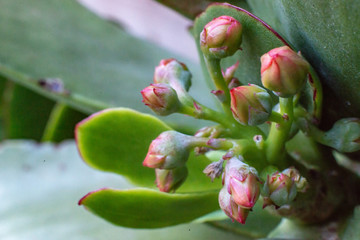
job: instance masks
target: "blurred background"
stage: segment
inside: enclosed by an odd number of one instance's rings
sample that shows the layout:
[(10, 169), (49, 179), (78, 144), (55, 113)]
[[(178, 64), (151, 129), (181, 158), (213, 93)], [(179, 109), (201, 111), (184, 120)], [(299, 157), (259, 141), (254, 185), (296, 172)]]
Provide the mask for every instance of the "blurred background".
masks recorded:
[(136, 36), (157, 44), (178, 54), (194, 61), (198, 61), (198, 57), (194, 41), (187, 28), (192, 25), (192, 21), (170, 9), (152, 0), (138, 0), (134, 1), (130, 0), (79, 0), (79, 2), (100, 16), (120, 24), (126, 31)]

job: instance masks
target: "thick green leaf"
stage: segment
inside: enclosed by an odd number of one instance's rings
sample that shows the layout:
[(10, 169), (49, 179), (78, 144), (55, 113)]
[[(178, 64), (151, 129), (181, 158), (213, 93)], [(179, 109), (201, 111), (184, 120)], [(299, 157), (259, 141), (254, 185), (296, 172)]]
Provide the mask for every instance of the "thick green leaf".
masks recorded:
[(52, 110), (52, 111), (47, 123), (42, 140), (43, 141), (60, 142), (67, 139), (74, 139), (74, 132), (76, 124), (88, 116), (65, 105), (60, 103), (57, 103)]
[(130, 187), (124, 179), (113, 174), (107, 174), (95, 171), (84, 164), (78, 155), (74, 142), (64, 142), (59, 145), (45, 144), (40, 145), (33, 142), (23, 141), (8, 141), (1, 144), (0, 153), (0, 194), (1, 198), (0, 213), (0, 239), (4, 240), (17, 239), (56, 240), (121, 239), (141, 240), (145, 239), (152, 240), (166, 240), (171, 239), (178, 240), (187, 239), (191, 240), (224, 239), (232, 240), (239, 239), (239, 236), (201, 224), (185, 224), (163, 229), (137, 230), (115, 226), (92, 215), (76, 204), (79, 199), (87, 192), (104, 186), (126, 188)]
[[(142, 104), (140, 90), (152, 82), (154, 68), (162, 58), (178, 57), (154, 45), (130, 36), (113, 24), (99, 18), (85, 9), (73, 0), (36, 0), (31, 2), (24, 2), (20, 0), (1, 0), (0, 17), (0, 74), (24, 86), (54, 99), (60, 99), (67, 104), (83, 111), (90, 113), (110, 107), (120, 106), (133, 108), (141, 111), (150, 112), (150, 110)], [(190, 64), (189, 68), (193, 71), (195, 81), (192, 89), (200, 99), (206, 99), (210, 94), (201, 90), (202, 79), (198, 77), (200, 72), (197, 67)], [(62, 82), (66, 91), (48, 90), (39, 85), (39, 79), (48, 80), (58, 77)], [(183, 124), (202, 126), (203, 123), (179, 116), (171, 116), (167, 121)], [(68, 90), (69, 94), (65, 94)]]
[(358, 10), (360, 7), (360, 2), (354, 0), (346, 1), (330, 0), (326, 1), (320, 0), (308, 1), (284, 0), (268, 1), (250, 0), (248, 1), (255, 13), (267, 20), (273, 27), (287, 38), (310, 62), (320, 76), (325, 89), (324, 94), (324, 100), (327, 106), (325, 110), (326, 121), (330, 119), (333, 121), (343, 116), (360, 116), (360, 97), (359, 93), (360, 89), (359, 85), (360, 79), (359, 71), (360, 67), (360, 51), (358, 44), (360, 37), (360, 29), (359, 31), (360, 17)]
[(160, 3), (167, 6), (167, 7), (171, 8), (185, 16), (191, 19), (193, 19), (198, 15), (205, 10), (208, 5), (214, 2), (225, 2), (236, 5), (236, 6), (241, 7), (245, 9), (248, 9), (249, 7), (245, 0), (231, 0), (227, 1), (205, 0), (190, 0), (184, 1), (170, 0), (156, 0)]
[(9, 111), (6, 126), (6, 137), (12, 139), (17, 138), (30, 139), (41, 140), (48, 118), (55, 103), (51, 100), (44, 97), (28, 89), (17, 84), (15, 84), (12, 90), (11, 97), (7, 111)]
[(218, 198), (218, 191), (203, 193), (179, 194), (170, 194), (148, 189), (117, 190), (111, 189), (101, 189), (90, 193), (80, 200), (79, 204), (83, 205), (89, 210), (99, 216), (117, 225), (135, 228), (157, 228), (175, 225), (193, 220), (201, 216), (219, 209)]
[[(142, 163), (147, 153), (150, 144), (161, 132), (171, 130), (168, 126), (156, 118), (152, 116), (144, 114), (128, 109), (119, 108), (117, 109), (109, 109), (93, 115), (79, 124), (76, 131), (76, 135), (79, 151), (86, 163), (95, 168), (105, 171), (115, 172), (128, 178), (131, 182), (140, 186), (149, 187), (155, 187), (154, 181), (155, 179), (154, 169), (144, 167)], [(205, 167), (212, 162), (203, 156), (195, 157), (193, 153), (187, 163), (189, 174), (187, 180), (179, 190), (184, 191), (197, 191), (213, 189), (219, 189), (221, 186), (218, 180), (213, 183), (202, 172)]]

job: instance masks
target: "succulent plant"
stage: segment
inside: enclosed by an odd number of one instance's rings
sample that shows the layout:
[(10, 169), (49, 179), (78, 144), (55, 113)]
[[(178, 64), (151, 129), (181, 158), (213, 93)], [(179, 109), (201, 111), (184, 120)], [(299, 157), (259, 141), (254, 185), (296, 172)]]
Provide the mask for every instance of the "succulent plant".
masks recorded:
[[(322, 1), (231, 1), (234, 5), (219, 3), (208, 4), (201, 0), (185, 4), (180, 1), (160, 1), (194, 20), (191, 31), (200, 54), (200, 65), (187, 61), (180, 62), (163, 50), (128, 35), (122, 30), (91, 15), (69, 0), (64, 2), (38, 0), (28, 10), (17, 0), (4, 0), (0, 15), (2, 36), (0, 42), (0, 86), (4, 108), (3, 123), (7, 138), (29, 138), (56, 142), (73, 137), (74, 127), (77, 148), (84, 162), (95, 169), (122, 175), (132, 186), (109, 188), (105, 185), (100, 189), (87, 193), (90, 189), (84, 188), (79, 204), (96, 215), (116, 225), (132, 228), (160, 228), (191, 222), (204, 222), (250, 238), (339, 239), (357, 239), (359, 235), (360, 174), (359, 167), (360, 118), (359, 75), (360, 64), (357, 43), (360, 39), (358, 2)], [(54, 5), (64, 7), (64, 17), (56, 16), (47, 22), (46, 12), (56, 12)], [(69, 25), (59, 36), (57, 30), (63, 25)], [(79, 22), (82, 32), (72, 25), (72, 21)], [(37, 10), (45, 14), (34, 15)], [(214, 95), (216, 103), (210, 102)], [(145, 106), (141, 104), (141, 93)]]

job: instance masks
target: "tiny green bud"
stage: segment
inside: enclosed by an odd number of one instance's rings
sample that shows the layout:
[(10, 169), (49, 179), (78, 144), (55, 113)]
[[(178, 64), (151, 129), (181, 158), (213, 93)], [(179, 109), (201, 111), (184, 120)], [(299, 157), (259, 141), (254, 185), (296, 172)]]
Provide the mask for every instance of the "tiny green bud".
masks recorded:
[(177, 94), (174, 89), (169, 86), (171, 85), (165, 84), (151, 84), (151, 85), (142, 90), (141, 92), (145, 105), (149, 107), (152, 111), (159, 115), (165, 116), (173, 113), (177, 112), (181, 105), (179, 100)]
[(306, 81), (307, 75), (309, 72), (310, 65), (307, 61), (287, 46), (277, 48), (273, 49), (261, 57), (261, 80), (264, 87), (272, 91), (277, 95), (281, 97), (290, 97), (294, 95), (300, 91)]
[(176, 90), (180, 87), (188, 91), (191, 85), (191, 78), (192, 76), (190, 72), (185, 64), (174, 59), (163, 59), (155, 69), (154, 78), (154, 83), (164, 83), (168, 84)]
[(234, 88), (230, 90), (231, 102), (231, 110), (234, 117), (239, 123), (246, 125), (252, 125), (252, 126), (261, 124), (268, 120), (272, 110), (272, 102), (271, 97), (266, 90), (258, 86), (253, 84), (249, 84), (248, 86), (241, 86)]
[(188, 174), (188, 171), (186, 166), (181, 167), (172, 169), (155, 169), (156, 179), (156, 184), (159, 190), (163, 192), (175, 192), (175, 190), (181, 186), (181, 185), (185, 180)]
[(214, 19), (205, 25), (204, 29), (200, 34), (200, 46), (203, 53), (206, 57), (211, 58), (219, 59), (231, 56), (238, 50), (242, 41), (242, 25), (235, 19), (229, 16), (221, 16)]
[(274, 205), (278, 208), (293, 201), (296, 196), (297, 192), (296, 184), (290, 177), (283, 173), (276, 172), (270, 176), (268, 175), (267, 179), (264, 185), (263, 190), (264, 203), (263, 208), (269, 205)]
[(150, 144), (148, 152), (142, 164), (147, 167), (153, 168), (168, 169), (172, 169), (184, 166), (189, 156), (191, 141), (192, 136), (188, 136), (178, 132), (174, 131), (167, 131), (162, 133)]

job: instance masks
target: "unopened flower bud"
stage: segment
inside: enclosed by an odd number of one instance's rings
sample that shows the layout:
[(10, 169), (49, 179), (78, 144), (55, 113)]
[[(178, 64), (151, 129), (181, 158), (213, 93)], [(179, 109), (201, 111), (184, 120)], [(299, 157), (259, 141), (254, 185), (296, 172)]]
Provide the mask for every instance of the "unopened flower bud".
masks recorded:
[(249, 84), (248, 86), (242, 86), (234, 88), (230, 90), (231, 102), (231, 110), (235, 119), (240, 123), (246, 125), (252, 125), (252, 126), (261, 124), (268, 120), (272, 110), (272, 102), (271, 97), (266, 90), (258, 86), (253, 84)]
[(175, 192), (175, 190), (181, 186), (181, 185), (185, 180), (188, 174), (188, 171), (186, 166), (181, 167), (172, 169), (155, 169), (156, 179), (156, 184), (159, 190), (163, 192)]
[(143, 97), (143, 102), (153, 111), (157, 114), (164, 116), (177, 112), (181, 105), (178, 98), (177, 94), (174, 89), (167, 84), (151, 84), (151, 85), (142, 90), (141, 93)]
[(238, 60), (235, 64), (227, 68), (225, 72), (223, 72), (223, 76), (225, 80), (225, 81), (228, 85), (229, 83), (234, 77), (235, 72), (237, 69), (239, 65), (239, 61)]
[(264, 203), (263, 208), (269, 205), (275, 205), (276, 208), (280, 207), (293, 201), (296, 196), (297, 192), (297, 188), (295, 182), (287, 175), (283, 173), (276, 172), (270, 176), (268, 175), (267, 179), (264, 185), (263, 190)]
[(191, 137), (180, 133), (175, 131), (167, 131), (162, 133), (150, 144), (148, 152), (146, 157), (143, 163), (144, 166), (152, 168), (168, 169), (172, 169), (184, 166), (189, 156), (190, 147)]
[(257, 171), (253, 168), (242, 162), (234, 157), (227, 161), (223, 178), (224, 176), (224, 185), (227, 189), (228, 192), (232, 197), (236, 204), (243, 208), (250, 209), (253, 207), (258, 199), (260, 191), (259, 183), (259, 179), (257, 175)]
[(301, 176), (299, 171), (293, 167), (290, 167), (282, 171), (282, 173), (288, 176), (293, 180), (296, 185), (297, 191), (299, 192), (303, 192), (307, 189), (308, 185), (307, 179)]
[(219, 194), (219, 205), (222, 210), (223, 210), (225, 214), (233, 220), (235, 220), (242, 224), (245, 224), (245, 222), (250, 210), (245, 208), (240, 207), (232, 198), (225, 187), (223, 188), (222, 188)]
[(165, 60), (161, 60), (159, 65), (155, 68), (154, 79), (154, 83), (165, 83), (170, 85), (177, 90), (181, 87), (187, 91), (188, 91), (191, 85), (191, 78), (192, 76), (190, 72), (185, 64), (174, 59), (163, 59)]
[(309, 72), (310, 64), (303, 58), (287, 46), (277, 48), (273, 49), (261, 57), (261, 79), (263, 86), (272, 91), (276, 94), (281, 97), (290, 97), (294, 95), (300, 91), (306, 81), (307, 75)]
[(212, 20), (207, 24), (205, 26), (203, 30), (200, 34), (200, 43), (201, 49), (205, 56), (209, 58), (214, 58), (219, 59), (231, 56), (238, 50), (242, 41), (242, 25), (235, 19), (229, 16), (222, 16)]

